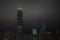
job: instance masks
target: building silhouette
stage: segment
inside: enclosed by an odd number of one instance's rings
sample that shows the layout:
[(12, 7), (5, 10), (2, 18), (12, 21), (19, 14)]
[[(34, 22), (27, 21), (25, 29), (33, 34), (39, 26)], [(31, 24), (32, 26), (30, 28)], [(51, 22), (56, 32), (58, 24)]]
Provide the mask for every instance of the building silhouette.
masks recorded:
[(45, 27), (46, 27), (43, 23), (40, 28), (39, 36), (39, 40), (47, 40), (47, 35), (46, 32), (47, 34), (46, 29)]
[(17, 40), (22, 40), (24, 38), (22, 37), (23, 33), (22, 34), (23, 23), (22, 12), (22, 8), (18, 8), (17, 19)]

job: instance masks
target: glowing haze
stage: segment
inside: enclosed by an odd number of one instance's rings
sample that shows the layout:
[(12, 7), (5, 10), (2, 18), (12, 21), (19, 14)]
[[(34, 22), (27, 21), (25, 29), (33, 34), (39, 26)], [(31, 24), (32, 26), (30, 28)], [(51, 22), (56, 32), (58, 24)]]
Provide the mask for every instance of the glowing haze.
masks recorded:
[[(30, 28), (33, 27), (39, 27), (43, 19), (45, 23), (48, 24), (48, 28), (53, 28), (57, 26), (58, 25), (59, 27), (60, 20), (59, 22), (60, 19), (59, 12), (59, 8), (58, 4), (59, 6), (59, 1), (53, 0), (45, 0), (47, 1), (43, 0), (37, 1), (39, 0), (35, 1), (31, 0), (25, 1), (21, 0), (23, 1), (15, 0), (9, 0), (11, 1), (7, 0), (0, 0), (0, 11), (1, 9), (0, 14), (0, 27), (3, 28), (1, 27), (8, 28), (16, 28), (15, 25), (16, 27), (17, 17), (17, 12), (18, 8), (23, 8), (23, 13), (24, 27)], [(56, 24), (56, 25), (55, 26), (55, 24)]]

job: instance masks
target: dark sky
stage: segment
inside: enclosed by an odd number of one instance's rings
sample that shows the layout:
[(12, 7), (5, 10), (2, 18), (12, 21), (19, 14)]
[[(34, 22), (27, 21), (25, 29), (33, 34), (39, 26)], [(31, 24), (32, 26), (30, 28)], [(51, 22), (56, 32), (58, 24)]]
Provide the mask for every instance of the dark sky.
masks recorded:
[(5, 30), (10, 29), (15, 29), (16, 28), (17, 16), (17, 8), (18, 8), (22, 7), (23, 9), (23, 14), (24, 28), (25, 28), (29, 29), (33, 27), (37, 27), (38, 28), (42, 22), (46, 24), (47, 24), (47, 29), (50, 30), (60, 29), (60, 16), (59, 12), (60, 14), (59, 10), (60, 12), (59, 7), (60, 9), (59, 4), (60, 1), (58, 0), (39, 0), (41, 1), (35, 0), (0, 0), (0, 29), (4, 30), (3, 29)]

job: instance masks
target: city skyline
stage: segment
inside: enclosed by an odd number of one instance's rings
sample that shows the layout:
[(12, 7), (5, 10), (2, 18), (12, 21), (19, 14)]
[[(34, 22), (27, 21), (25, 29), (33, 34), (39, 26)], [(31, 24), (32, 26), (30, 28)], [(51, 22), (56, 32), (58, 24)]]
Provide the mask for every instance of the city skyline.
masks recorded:
[[(36, 1), (31, 0), (25, 1), (21, 0), (23, 1), (17, 0), (13, 1), (15, 0), (8, 0), (10, 1), (6, 0), (0, 0), (0, 9), (1, 7), (0, 11), (1, 9), (0, 14), (0, 30), (5, 30), (3, 31), (7, 30), (11, 30), (9, 29), (15, 30), (16, 29), (17, 15), (17, 8), (18, 8), (22, 7), (23, 9), (23, 20), (24, 24), (23, 25), (25, 29), (26, 27), (26, 30), (30, 30), (34, 27), (39, 27), (41, 23), (42, 24), (41, 20), (42, 21), (43, 19), (45, 24), (46, 23), (48, 25), (47, 28), (48, 31), (54, 31), (58, 29), (59, 31), (60, 29), (60, 21), (59, 8), (60, 8), (59, 5), (59, 0), (56, 1), (56, 0), (51, 1), (53, 0), (45, 0), (47, 1), (41, 0), (40, 1), (36, 0), (38, 1), (34, 0)], [(32, 26), (32, 24), (33, 24), (33, 25)]]

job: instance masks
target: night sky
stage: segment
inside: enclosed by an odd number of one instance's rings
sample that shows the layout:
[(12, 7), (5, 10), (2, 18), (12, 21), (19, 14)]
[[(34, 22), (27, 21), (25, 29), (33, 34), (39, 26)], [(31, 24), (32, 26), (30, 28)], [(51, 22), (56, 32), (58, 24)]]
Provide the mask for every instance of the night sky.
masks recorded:
[(9, 30), (10, 28), (10, 30), (14, 29), (12, 30), (16, 29), (17, 15), (17, 8), (23, 8), (23, 20), (24, 24), (23, 22), (24, 25), (23, 25), (26, 30), (30, 29), (31, 31), (31, 28), (35, 27), (38, 28), (40, 27), (40, 24), (47, 24), (47, 27), (46, 27), (48, 31), (55, 31), (57, 28), (59, 31), (60, 27), (60, 14), (59, 10), (60, 12), (59, 7), (60, 9), (59, 5), (60, 7), (59, 3), (60, 1), (58, 0), (39, 0), (41, 1), (35, 0), (0, 0), (0, 30)]

